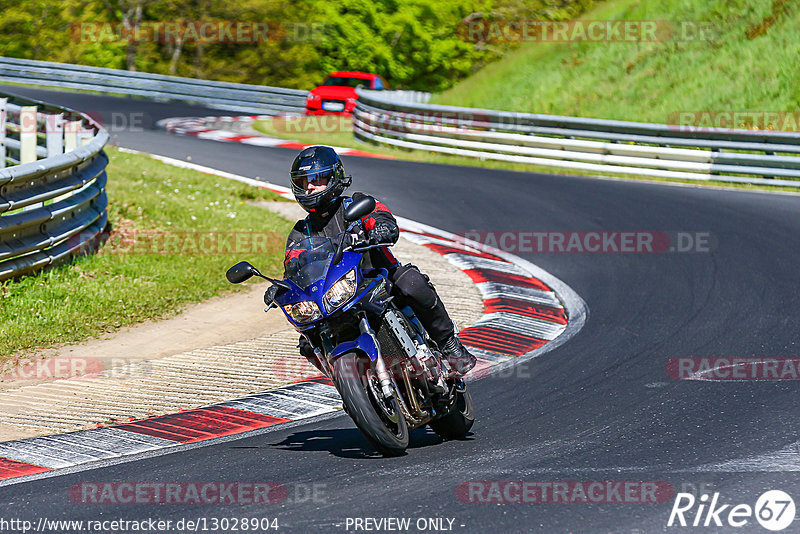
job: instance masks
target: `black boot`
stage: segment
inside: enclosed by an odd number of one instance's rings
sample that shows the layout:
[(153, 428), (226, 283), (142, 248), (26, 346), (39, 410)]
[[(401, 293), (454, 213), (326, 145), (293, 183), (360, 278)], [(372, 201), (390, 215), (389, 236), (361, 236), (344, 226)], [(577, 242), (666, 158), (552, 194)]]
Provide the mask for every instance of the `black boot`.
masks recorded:
[(301, 336), (298, 346), (299, 352), (316, 368), (324, 375), (326, 374), (315, 352), (313, 347), (307, 340), (304, 336)]
[(459, 376), (463, 376), (475, 366), (477, 361), (476, 357), (469, 352), (461, 343), (456, 335), (452, 335), (444, 344), (440, 345), (441, 352), (447, 361), (453, 369)]

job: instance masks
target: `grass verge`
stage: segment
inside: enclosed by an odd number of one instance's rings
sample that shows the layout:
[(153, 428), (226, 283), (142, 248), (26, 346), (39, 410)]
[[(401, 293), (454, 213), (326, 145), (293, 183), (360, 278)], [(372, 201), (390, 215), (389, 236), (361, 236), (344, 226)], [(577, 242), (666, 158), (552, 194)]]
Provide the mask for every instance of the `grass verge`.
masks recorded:
[(800, 70), (795, 67), (800, 46), (800, 3), (789, 0), (609, 0), (581, 18), (587, 20), (659, 21), (664, 26), (671, 25), (677, 32), (654, 42), (574, 42), (554, 43), (530, 42), (433, 99), (433, 103), (515, 111), (663, 123), (667, 123), (680, 111), (796, 111), (800, 106)]
[(78, 342), (136, 323), (175, 315), (182, 307), (242, 287), (229, 284), (224, 275), (226, 269), (240, 260), (248, 260), (266, 273), (280, 274), (285, 240), (293, 224), (268, 211), (249, 204), (249, 200), (279, 200), (278, 196), (266, 190), (190, 170), (173, 167), (143, 155), (123, 153), (109, 148), (108, 183), (110, 234), (104, 247), (96, 254), (36, 275), (0, 283), (0, 363), (37, 349)]

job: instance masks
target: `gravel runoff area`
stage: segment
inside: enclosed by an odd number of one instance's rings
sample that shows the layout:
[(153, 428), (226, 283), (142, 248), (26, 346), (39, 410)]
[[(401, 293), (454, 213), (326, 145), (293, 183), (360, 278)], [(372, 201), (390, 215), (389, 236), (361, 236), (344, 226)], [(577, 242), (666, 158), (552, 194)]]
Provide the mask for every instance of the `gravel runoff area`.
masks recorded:
[[(262, 294), (267, 285), (255, 281), (250, 290), (230, 296), (218, 297), (191, 307), (176, 318), (127, 328), (106, 338), (52, 350), (39, 355), (37, 361), (42, 369), (85, 369), (88, 373), (68, 378), (27, 380), (17, 379), (0, 381), (0, 441), (48, 435), (118, 423), (190, 409), (278, 387), (318, 373), (299, 354), (296, 347), (298, 336), (278, 309), (263, 314)], [(480, 293), (470, 278), (438, 254), (402, 238), (392, 249), (400, 261), (413, 263), (430, 276), (459, 330), (471, 324), (482, 315), (483, 305)], [(290, 219), (300, 218), (305, 213), (294, 203), (266, 202), (262, 205)]]

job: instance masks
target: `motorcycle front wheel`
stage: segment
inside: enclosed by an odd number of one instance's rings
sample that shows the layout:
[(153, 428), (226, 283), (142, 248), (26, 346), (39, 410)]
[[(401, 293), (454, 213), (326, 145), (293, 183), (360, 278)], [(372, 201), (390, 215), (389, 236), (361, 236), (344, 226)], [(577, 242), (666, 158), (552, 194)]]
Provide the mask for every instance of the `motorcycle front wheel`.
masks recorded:
[(403, 454), (409, 443), (409, 431), (404, 417), (395, 398), (385, 399), (382, 394), (378, 379), (367, 358), (352, 352), (342, 355), (333, 362), (333, 370), (337, 385), (347, 412), (365, 437), (376, 450), (385, 456), (397, 456)]

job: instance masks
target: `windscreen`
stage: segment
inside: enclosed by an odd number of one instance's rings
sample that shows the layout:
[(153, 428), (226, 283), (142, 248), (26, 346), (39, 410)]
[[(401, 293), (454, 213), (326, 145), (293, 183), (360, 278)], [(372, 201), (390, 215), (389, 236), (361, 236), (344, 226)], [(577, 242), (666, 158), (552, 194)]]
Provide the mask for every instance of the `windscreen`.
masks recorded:
[(292, 281), (302, 288), (306, 288), (323, 276), (324, 272), (335, 252), (336, 246), (331, 239), (323, 237), (309, 237), (298, 242), (287, 250), (284, 265), (285, 270), (284, 278)]
[(370, 83), (369, 79), (334, 76), (330, 76), (321, 84), (324, 86), (343, 86), (355, 88), (359, 85), (362, 85), (366, 87), (370, 87)]

